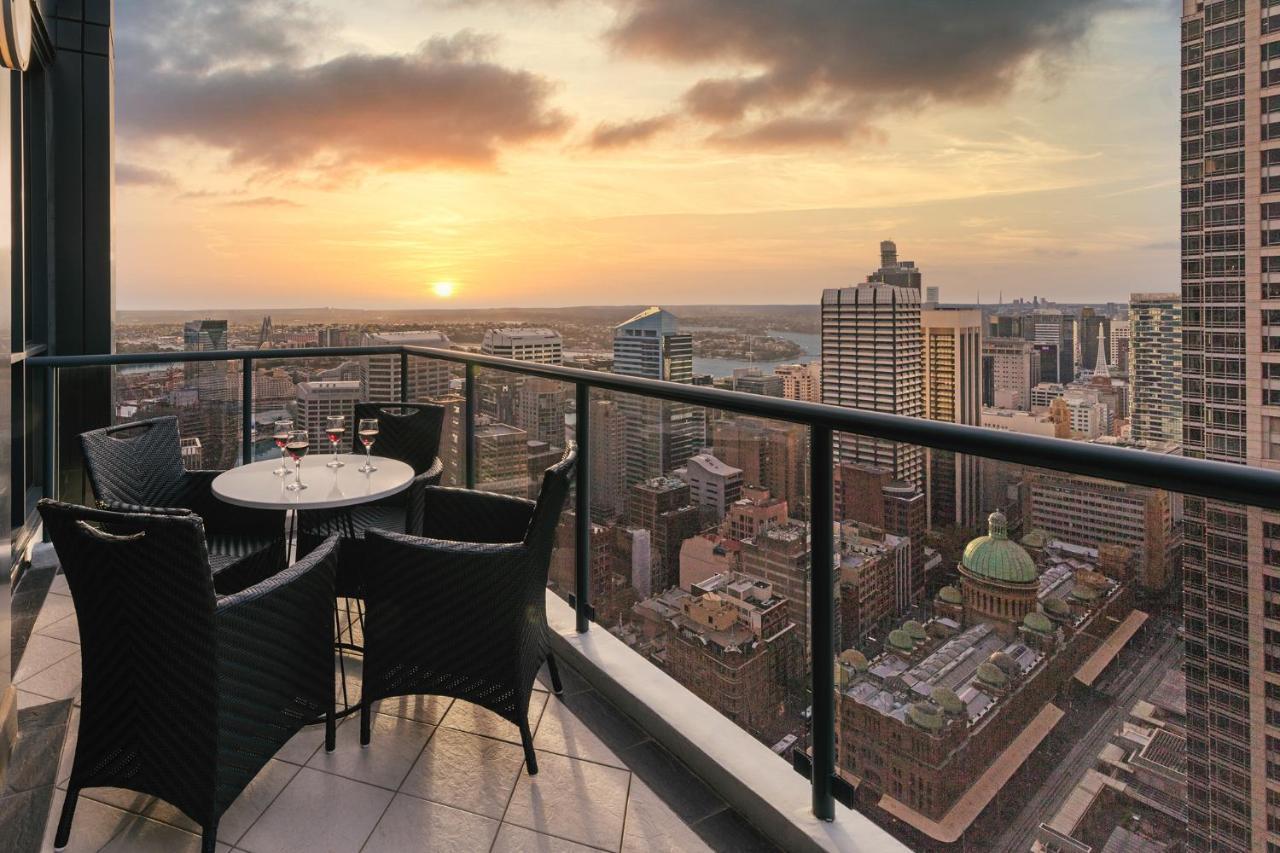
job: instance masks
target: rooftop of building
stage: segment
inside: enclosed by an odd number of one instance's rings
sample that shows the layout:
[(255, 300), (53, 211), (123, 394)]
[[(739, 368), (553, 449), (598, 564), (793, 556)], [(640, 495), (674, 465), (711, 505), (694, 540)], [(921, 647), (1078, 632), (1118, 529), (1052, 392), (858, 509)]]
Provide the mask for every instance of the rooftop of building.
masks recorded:
[(913, 663), (897, 653), (883, 653), (870, 662), (864, 674), (848, 666), (845, 696), (897, 720), (918, 722), (911, 714), (913, 707), (922, 703), (940, 708), (954, 696), (960, 703), (953, 716), (962, 717), (970, 725), (977, 724), (998, 702), (1009, 679), (1022, 676), (1034, 669), (1045, 656), (1021, 642), (1009, 642), (1002, 638), (991, 624), (979, 623), (955, 634), (958, 624), (948, 619), (935, 619), (923, 627), (926, 637), (914, 647), (927, 649), (927, 654)]
[(451, 341), (443, 332), (435, 330), (408, 330), (406, 331), (382, 331), (374, 333), (370, 333), (369, 337), (372, 342), (390, 345), (415, 345), (447, 348), (451, 346)]
[(699, 453), (689, 459), (690, 466), (694, 463), (712, 475), (727, 477), (739, 476), (743, 473), (742, 469), (731, 466), (709, 453)]
[(658, 476), (637, 484), (635, 489), (654, 492), (671, 491), (686, 488), (688, 484), (676, 477), (664, 476)]
[(485, 332), (484, 343), (493, 345), (506, 344), (535, 340), (542, 343), (562, 343), (562, 336), (558, 331), (548, 328), (509, 327), (490, 329)]

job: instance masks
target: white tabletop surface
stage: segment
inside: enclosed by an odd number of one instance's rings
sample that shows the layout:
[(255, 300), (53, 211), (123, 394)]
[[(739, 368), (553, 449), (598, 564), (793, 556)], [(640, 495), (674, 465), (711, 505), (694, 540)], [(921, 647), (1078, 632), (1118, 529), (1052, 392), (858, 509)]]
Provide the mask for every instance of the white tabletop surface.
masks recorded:
[[(250, 508), (283, 510), (292, 509), (325, 509), (351, 506), (373, 501), (402, 491), (408, 487), (414, 475), (412, 467), (398, 460), (373, 456), (372, 463), (378, 470), (368, 475), (358, 470), (365, 460), (364, 454), (339, 454), (338, 458), (346, 464), (343, 468), (333, 469), (325, 465), (332, 457), (327, 452), (307, 455), (302, 462), (302, 482), (309, 487), (300, 491), (287, 490), (285, 485), (294, 481), (293, 473), (286, 477), (276, 476), (271, 472), (281, 464), (279, 459), (266, 460), (230, 469), (217, 476), (212, 483), (212, 491), (220, 499), (229, 503)], [(294, 466), (291, 460), (287, 466), (292, 473)]]

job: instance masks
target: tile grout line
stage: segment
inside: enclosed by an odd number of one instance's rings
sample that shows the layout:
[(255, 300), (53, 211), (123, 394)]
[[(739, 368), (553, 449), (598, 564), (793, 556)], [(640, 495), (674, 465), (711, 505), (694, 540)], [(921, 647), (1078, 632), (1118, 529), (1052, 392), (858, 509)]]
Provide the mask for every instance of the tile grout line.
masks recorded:
[(271, 799), (267, 804), (240, 834), (234, 841), (229, 843), (229, 848), (236, 849), (241, 841), (245, 838), (262, 817), (297, 777), (301, 772), (304, 767), (293, 765), (288, 762), (282, 762), (296, 768), (293, 774), (289, 779)]
[(635, 773), (629, 770), (628, 772), (627, 789), (624, 803), (623, 820), (618, 843), (618, 852), (622, 853), (625, 843), (625, 839), (628, 820), (631, 815), (631, 793), (635, 780)]

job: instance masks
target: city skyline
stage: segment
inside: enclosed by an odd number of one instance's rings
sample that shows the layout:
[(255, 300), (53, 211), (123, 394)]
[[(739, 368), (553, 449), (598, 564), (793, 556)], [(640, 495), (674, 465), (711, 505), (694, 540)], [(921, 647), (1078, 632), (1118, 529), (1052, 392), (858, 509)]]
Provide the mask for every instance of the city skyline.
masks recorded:
[[(783, 85), (797, 61), (734, 31), (707, 47), (660, 40), (685, 9), (658, 1), (623, 5), (602, 0), (381, 3), (382, 14), (356, 16), (325, 0), (285, 4), (222, 3), (216, 13), (193, 4), (125, 0), (118, 30), (118, 307), (193, 309), (211, 302), (266, 308), (324, 305), (387, 308), (722, 302), (769, 305), (801, 283), (814, 292), (859, 281), (867, 248), (891, 233), (927, 264), (945, 302), (995, 301), (999, 294), (1083, 301), (1122, 300), (1131, 290), (1166, 291), (1177, 274), (1175, 153), (1163, 126), (1176, 122), (1176, 57), (1158, 47), (1176, 39), (1177, 13), (1160, 3), (1082, 2), (984, 10), (1006, 26), (1006, 39), (952, 52), (955, 68), (913, 70), (888, 61), (842, 14), (815, 6), (813, 14), (866, 48), (866, 62), (847, 61), (820, 44), (802, 83)], [(853, 3), (869, 34), (906, 37), (901, 13)], [(748, 80), (773, 92), (738, 91), (740, 115), (732, 120), (706, 103), (707, 96)], [(360, 107), (360, 72), (376, 68), (395, 78), (377, 107)], [(454, 96), (463, 84), (494, 98), (490, 113)], [(459, 119), (472, 136), (441, 139), (439, 118)], [(192, 25), (207, 34), (177, 49), (169, 35)], [(802, 38), (812, 35), (798, 19), (782, 23)], [(984, 18), (966, 13), (959, 32)], [(712, 15), (716, 2), (689, 5)]]

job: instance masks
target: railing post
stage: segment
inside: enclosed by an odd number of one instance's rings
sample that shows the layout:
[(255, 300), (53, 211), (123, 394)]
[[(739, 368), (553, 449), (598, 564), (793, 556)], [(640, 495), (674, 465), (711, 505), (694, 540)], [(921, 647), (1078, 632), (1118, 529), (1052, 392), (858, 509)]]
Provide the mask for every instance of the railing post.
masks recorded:
[(475, 365), (469, 362), (465, 364), (464, 405), (464, 434), (466, 489), (476, 489), (477, 463), (476, 455), (477, 443), (475, 433), (476, 423), (477, 395)]
[(810, 624), (812, 688), (811, 740), (812, 744), (812, 801), (814, 817), (827, 821), (834, 820), (833, 778), (835, 771), (834, 621), (835, 615), (833, 570), (834, 562), (833, 535), (833, 480), (832, 429), (813, 425), (810, 429), (810, 545), (811, 603)]
[(575, 439), (577, 444), (578, 459), (576, 473), (575, 550), (575, 595), (576, 629), (580, 634), (588, 631), (591, 619), (590, 591), (591, 553), (591, 514), (589, 437), (590, 429), (590, 387), (584, 383), (576, 383)]
[(249, 358), (243, 358), (242, 366), (242, 464), (249, 465), (253, 460), (253, 437), (252, 433), (253, 421), (253, 360)]
[(399, 402), (408, 402), (408, 374), (409, 356), (408, 352), (402, 349), (400, 353)]

